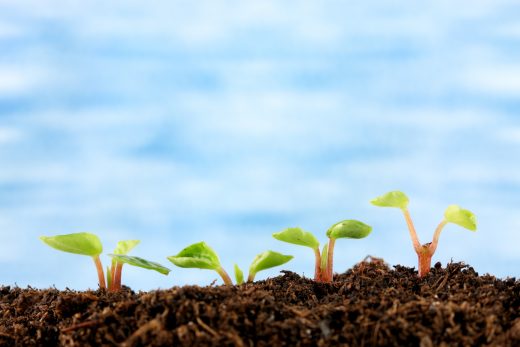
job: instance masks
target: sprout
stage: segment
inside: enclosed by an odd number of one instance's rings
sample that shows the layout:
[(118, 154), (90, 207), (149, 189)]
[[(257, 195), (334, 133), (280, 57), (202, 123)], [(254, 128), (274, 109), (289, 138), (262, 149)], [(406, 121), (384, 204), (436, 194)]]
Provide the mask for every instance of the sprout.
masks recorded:
[[(122, 269), (123, 263), (116, 260), (117, 259), (112, 258), (111, 266), (110, 271), (107, 271), (107, 278), (108, 286), (109, 290), (113, 291), (121, 288), (121, 279)], [(136, 246), (141, 242), (138, 240), (128, 240), (126, 241), (119, 241), (116, 246), (116, 248), (113, 253), (119, 255), (125, 255), (129, 252)]]
[(269, 250), (259, 254), (255, 257), (249, 269), (248, 282), (254, 281), (254, 278), (258, 272), (264, 270), (278, 266), (282, 265), (294, 258), (290, 255), (284, 255), (280, 253)]
[(166, 258), (175, 265), (184, 268), (194, 268), (214, 270), (221, 276), (225, 284), (232, 285), (232, 281), (227, 273), (221, 265), (218, 257), (214, 250), (204, 242), (200, 242), (191, 245), (183, 249), (175, 256), (170, 256)]
[(127, 256), (125, 255), (141, 241), (137, 240), (119, 241), (113, 254), (110, 254), (112, 261), (111, 267), (107, 267), (107, 280), (105, 283), (103, 268), (99, 256), (103, 250), (101, 242), (98, 237), (94, 234), (82, 232), (83, 233), (77, 233), (47, 237), (41, 235), (40, 239), (49, 246), (58, 250), (71, 253), (90, 256), (94, 261), (98, 275), (99, 285), (101, 289), (106, 289), (108, 284), (109, 291), (116, 291), (121, 289), (121, 277), (122, 267), (124, 263), (135, 266), (155, 270), (166, 275), (171, 271), (157, 263), (150, 262), (141, 258)]
[[(232, 285), (232, 280), (228, 274), (221, 265), (218, 257), (215, 251), (204, 242), (200, 242), (191, 245), (180, 251), (177, 255), (167, 257), (168, 260), (177, 266), (185, 268), (194, 268), (214, 270), (220, 275), (226, 285)], [(251, 265), (249, 271), (248, 282), (252, 282), (257, 272), (270, 268), (284, 264), (294, 257), (271, 251), (266, 251), (256, 256)], [(243, 273), (236, 263), (234, 267), (235, 273), (235, 277), (237, 284), (242, 284), (244, 279)]]
[(237, 264), (234, 264), (234, 270), (236, 282), (237, 284), (241, 284), (244, 282), (244, 278), (242, 270), (241, 270)]
[(99, 283), (100, 288), (106, 288), (105, 277), (104, 279), (103, 268), (99, 256), (103, 250), (101, 242), (97, 236), (90, 233), (83, 232), (71, 234), (52, 236), (54, 237), (41, 236), (40, 239), (45, 243), (51, 247), (65, 252), (89, 256), (93, 259), (97, 270)]
[(418, 256), (419, 268), (419, 277), (425, 276), (430, 270), (432, 257), (436, 250), (441, 232), (446, 224), (451, 223), (455, 224), (472, 231), (476, 231), (477, 228), (475, 215), (470, 211), (462, 208), (456, 205), (451, 205), (446, 209), (443, 219), (437, 227), (434, 233), (433, 239), (431, 243), (421, 244), (419, 240), (412, 220), (408, 208), (409, 199), (405, 194), (399, 191), (393, 191), (376, 198), (371, 201), (373, 205), (381, 207), (392, 207), (401, 209), (404, 215), (415, 250)]
[(370, 226), (356, 220), (345, 220), (335, 224), (329, 228), (326, 234), (330, 240), (324, 246), (320, 255), (320, 247), (319, 242), (312, 233), (305, 231), (300, 228), (288, 228), (273, 234), (274, 239), (294, 244), (305, 246), (313, 249), (315, 256), (315, 267), (314, 278), (316, 281), (331, 282), (333, 278), (333, 257), (335, 242), (337, 238), (349, 238), (358, 239), (363, 238), (369, 235), (372, 229)]

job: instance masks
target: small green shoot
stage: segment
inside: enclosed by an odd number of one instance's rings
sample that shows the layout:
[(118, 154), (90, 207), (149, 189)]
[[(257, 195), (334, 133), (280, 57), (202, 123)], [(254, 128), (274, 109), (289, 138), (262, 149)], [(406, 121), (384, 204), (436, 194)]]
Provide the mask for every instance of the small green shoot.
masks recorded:
[(418, 256), (419, 270), (419, 277), (422, 277), (429, 273), (431, 266), (431, 260), (437, 248), (439, 238), (441, 232), (446, 224), (451, 223), (455, 224), (472, 231), (476, 231), (477, 228), (476, 217), (471, 211), (464, 209), (456, 205), (449, 205), (445, 212), (443, 220), (439, 224), (435, 230), (432, 242), (424, 244), (420, 243), (412, 220), (408, 208), (409, 199), (403, 192), (397, 191), (392, 191), (374, 199), (370, 202), (374, 205), (380, 207), (388, 207), (399, 208), (403, 212), (415, 250)]
[[(175, 265), (184, 268), (194, 268), (214, 270), (220, 275), (226, 285), (232, 285), (232, 281), (225, 269), (221, 266), (220, 261), (215, 251), (204, 242), (200, 242), (191, 245), (180, 251), (177, 255), (166, 258)], [(272, 251), (267, 251), (256, 256), (249, 270), (248, 282), (252, 282), (257, 272), (270, 268), (284, 264), (294, 257), (288, 256)], [(242, 272), (239, 267), (235, 263), (235, 276), (237, 284), (243, 283), (244, 278)]]
[(214, 250), (204, 242), (200, 242), (191, 245), (183, 249), (175, 256), (170, 256), (166, 258), (175, 265), (184, 268), (194, 268), (214, 270), (221, 276), (226, 285), (232, 285), (232, 281), (227, 273), (221, 265), (218, 257)]
[(234, 270), (236, 282), (237, 285), (243, 284), (244, 280), (243, 272), (242, 271), (237, 264), (234, 264)]
[(369, 235), (372, 229), (369, 225), (356, 220), (345, 220), (335, 224), (329, 228), (326, 234), (329, 240), (324, 246), (321, 255), (319, 242), (313, 234), (296, 227), (288, 228), (273, 234), (273, 237), (278, 240), (294, 244), (308, 247), (314, 250), (315, 257), (315, 264), (314, 281), (332, 282), (333, 278), (333, 258), (335, 242), (337, 238), (347, 238), (358, 239), (363, 238)]
[(328, 281), (332, 281), (333, 275), (333, 257), (334, 247), (336, 239), (340, 238), (344, 238), (359, 239), (367, 237), (372, 231), (372, 227), (371, 227), (364, 223), (356, 220), (346, 220), (335, 224), (328, 230), (326, 234), (329, 238), (327, 249), (327, 271), (326, 278)]
[(106, 288), (106, 285), (102, 265), (99, 256), (102, 253), (103, 249), (101, 242), (97, 236), (93, 234), (84, 232), (79, 233), (51, 236), (41, 236), (40, 238), (44, 243), (53, 248), (61, 251), (76, 254), (91, 256), (95, 264), (98, 275), (99, 284), (100, 288)]
[(282, 265), (294, 258), (290, 255), (284, 255), (280, 253), (272, 251), (266, 251), (257, 255), (254, 259), (250, 267), (249, 271), (248, 282), (253, 282), (255, 277), (258, 272), (264, 270), (278, 266)]
[[(117, 261), (116, 259), (112, 258), (110, 272), (107, 272), (107, 279), (109, 283), (108, 287), (110, 291), (115, 291), (121, 289), (121, 278), (123, 263)], [(128, 240), (124, 241), (119, 241), (113, 253), (120, 255), (125, 255), (128, 253), (140, 243), (140, 240)]]
[(170, 270), (158, 264), (136, 257), (130, 257), (125, 255), (139, 243), (139, 240), (130, 240), (118, 242), (117, 246), (112, 255), (112, 262), (111, 267), (107, 267), (107, 281), (105, 282), (103, 267), (99, 256), (103, 250), (101, 242), (95, 234), (82, 232), (63, 235), (50, 236), (41, 236), (40, 238), (43, 242), (51, 247), (61, 251), (77, 254), (91, 256), (94, 261), (98, 275), (99, 285), (100, 289), (106, 289), (108, 284), (109, 291), (116, 291), (121, 289), (121, 275), (122, 267), (124, 263), (131, 265), (154, 270), (167, 275)]

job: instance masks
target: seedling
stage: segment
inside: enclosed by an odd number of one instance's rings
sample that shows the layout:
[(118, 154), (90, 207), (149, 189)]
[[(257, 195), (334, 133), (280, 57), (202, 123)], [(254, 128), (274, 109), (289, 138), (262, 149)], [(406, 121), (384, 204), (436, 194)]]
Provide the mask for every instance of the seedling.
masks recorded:
[[(221, 265), (219, 258), (215, 251), (204, 242), (200, 242), (191, 245), (180, 251), (177, 255), (167, 257), (168, 260), (177, 266), (184, 268), (194, 268), (214, 270), (220, 275), (226, 285), (232, 285), (232, 281), (229, 275)], [(284, 264), (291, 260), (294, 256), (286, 255), (271, 251), (266, 251), (256, 256), (250, 267), (247, 281), (250, 282), (254, 281), (255, 275), (260, 271)], [(238, 284), (242, 284), (244, 280), (243, 273), (236, 263), (234, 267), (236, 282)]]
[(326, 234), (329, 240), (324, 246), (320, 254), (320, 245), (318, 240), (311, 232), (305, 231), (298, 227), (288, 228), (273, 234), (273, 237), (278, 240), (294, 244), (308, 247), (314, 250), (315, 258), (315, 266), (314, 277), (315, 281), (332, 282), (333, 278), (333, 256), (336, 239), (341, 238), (347, 238), (360, 239), (369, 235), (372, 229), (368, 224), (355, 220), (344, 220), (333, 225), (327, 230)]
[(58, 250), (71, 253), (89, 256), (94, 260), (98, 276), (99, 283), (99, 287), (103, 289), (107, 289), (107, 282), (109, 291), (117, 291), (121, 289), (121, 276), (123, 264), (127, 264), (157, 271), (158, 272), (167, 275), (170, 270), (157, 263), (151, 262), (141, 258), (125, 255), (141, 241), (137, 240), (119, 241), (113, 255), (109, 254), (112, 259), (111, 267), (107, 268), (107, 281), (105, 281), (103, 267), (99, 257), (103, 250), (101, 242), (95, 234), (82, 232), (77, 233), (47, 237), (41, 235), (40, 239), (49, 246)]
[(392, 207), (401, 209), (404, 215), (415, 250), (418, 256), (419, 270), (419, 277), (423, 277), (430, 271), (431, 265), (431, 259), (437, 248), (439, 238), (442, 230), (449, 223), (453, 223), (472, 231), (476, 231), (477, 227), (476, 220), (476, 216), (470, 211), (462, 208), (457, 205), (451, 205), (446, 209), (443, 219), (437, 227), (434, 233), (432, 242), (424, 244), (420, 243), (412, 220), (408, 209), (409, 199), (405, 194), (399, 191), (392, 191), (374, 199), (370, 202), (374, 205), (381, 207)]

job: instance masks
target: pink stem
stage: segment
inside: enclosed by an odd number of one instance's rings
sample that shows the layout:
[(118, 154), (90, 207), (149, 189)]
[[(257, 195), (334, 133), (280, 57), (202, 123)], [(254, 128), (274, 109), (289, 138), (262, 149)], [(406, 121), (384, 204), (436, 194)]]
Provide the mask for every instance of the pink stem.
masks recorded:
[(105, 281), (103, 268), (100, 260), (99, 256), (96, 256), (92, 258), (94, 260), (98, 275), (99, 287), (102, 289), (106, 289), (106, 283)]
[(421, 247), (421, 251), (417, 252), (419, 264), (419, 270), (418, 268), (419, 276), (419, 277), (423, 277), (427, 274), (429, 273), (431, 266), (431, 261), (433, 254), (430, 248), (430, 244), (426, 244), (422, 246)]
[(447, 220), (443, 220), (437, 227), (434, 234), (432, 242), (430, 245), (430, 250), (432, 257), (434, 253), (435, 253), (438, 243), (441, 232), (446, 224), (447, 224)]
[(115, 273), (115, 277), (113, 279), (114, 286), (113, 287), (113, 291), (116, 291), (121, 290), (121, 281), (122, 273), (123, 263), (121, 263), (117, 262), (116, 265)]
[(329, 238), (328, 250), (327, 267), (327, 277), (324, 282), (332, 282), (333, 278), (333, 254), (334, 250), (335, 240), (334, 238)]
[(314, 280), (318, 282), (321, 282), (322, 280), (321, 267), (321, 257), (319, 247), (318, 247), (314, 249), (315, 255), (315, 269)]
[(421, 247), (414, 225), (409, 212), (408, 209), (402, 209), (405, 218), (409, 231), (413, 244), (415, 251), (418, 253)]

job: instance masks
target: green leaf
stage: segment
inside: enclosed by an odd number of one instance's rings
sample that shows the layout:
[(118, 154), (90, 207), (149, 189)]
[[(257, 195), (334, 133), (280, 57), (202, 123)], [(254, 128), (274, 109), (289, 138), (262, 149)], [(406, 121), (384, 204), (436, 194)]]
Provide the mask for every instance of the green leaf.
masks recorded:
[(167, 276), (170, 271), (171, 270), (167, 268), (158, 263), (146, 260), (142, 258), (134, 256), (123, 255), (117, 254), (109, 254), (109, 256), (116, 260), (118, 263), (122, 263), (134, 266), (152, 270), (156, 271)]
[(83, 232), (79, 233), (51, 236), (52, 237), (42, 236), (39, 238), (45, 243), (51, 247), (61, 251), (94, 257), (102, 253), (102, 246), (101, 242), (97, 236), (90, 233)]
[(450, 205), (446, 210), (444, 215), (447, 222), (453, 223), (472, 231), (476, 231), (477, 227), (476, 217), (471, 211), (464, 209), (457, 205)]
[(250, 267), (249, 272), (249, 280), (252, 281), (255, 275), (260, 271), (274, 267), (284, 264), (293, 259), (293, 256), (288, 255), (284, 255), (280, 253), (272, 251), (266, 251), (257, 255), (254, 259)]
[(214, 250), (208, 246), (205, 242), (200, 242), (191, 245), (185, 248), (175, 256), (169, 256), (168, 258), (171, 262), (177, 266), (185, 268), (196, 268), (205, 269), (216, 270), (220, 269), (221, 265), (218, 257)]
[(242, 284), (244, 281), (243, 273), (241, 269), (239, 268), (237, 264), (234, 264), (234, 270), (236, 282), (238, 284)]
[(119, 241), (113, 253), (114, 254), (125, 255), (127, 254), (140, 243), (140, 240), (127, 240), (123, 241)]
[(393, 207), (403, 209), (407, 208), (409, 201), (408, 197), (403, 192), (397, 191), (393, 191), (385, 194), (374, 199), (370, 201), (373, 205), (381, 207)]
[(272, 235), (275, 239), (286, 242), (298, 245), (309, 247), (313, 249), (319, 248), (319, 242), (313, 234), (309, 232), (305, 231), (298, 227), (294, 227), (292, 228), (288, 228), (276, 233)]
[[(129, 252), (134, 248), (140, 243), (140, 240), (126, 240), (124, 241), (119, 241), (113, 253), (114, 254), (126, 255)], [(116, 263), (116, 261), (113, 257), (112, 261), (112, 265)]]
[(345, 220), (340, 222), (333, 225), (327, 232), (327, 236), (334, 239), (341, 238), (349, 238), (360, 239), (365, 237), (369, 235), (372, 230), (372, 227), (362, 222), (355, 220)]

